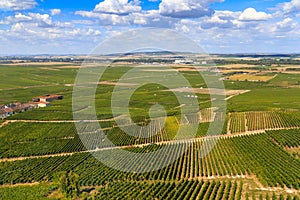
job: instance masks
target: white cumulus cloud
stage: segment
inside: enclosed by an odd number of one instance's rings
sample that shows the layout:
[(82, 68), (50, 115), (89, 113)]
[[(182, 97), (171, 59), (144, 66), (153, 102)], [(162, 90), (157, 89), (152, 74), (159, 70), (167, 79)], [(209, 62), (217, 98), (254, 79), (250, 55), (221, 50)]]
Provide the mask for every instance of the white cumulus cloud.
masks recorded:
[(270, 14), (268, 14), (264, 12), (258, 12), (253, 8), (248, 8), (244, 10), (239, 17), (239, 20), (244, 21), (264, 21), (272, 18), (272, 15)]
[(213, 10), (209, 7), (211, 3), (217, 2), (221, 2), (223, 0), (201, 0), (203, 1), (195, 0), (162, 0), (162, 1), (159, 6), (159, 10), (161, 14), (161, 15), (173, 17), (178, 18), (198, 18), (204, 16), (209, 16), (213, 14), (215, 10)]
[(49, 27), (53, 25), (52, 22), (52, 18), (47, 14), (33, 13), (29, 13), (29, 16), (34, 20), (32, 21), (38, 24), (38, 26), (43, 27)]
[(138, 0), (105, 0), (97, 5), (96, 6), (94, 10), (96, 12), (110, 14), (125, 15), (130, 13), (139, 12), (143, 9), (141, 8), (140, 4), (140, 1)]
[(27, 10), (35, 7), (37, 4), (35, 0), (0, 0), (0, 10)]
[(229, 28), (233, 26), (232, 22), (230, 20), (224, 19), (223, 19), (217, 15), (215, 15), (210, 18), (204, 21), (201, 26), (203, 29), (207, 29), (216, 27), (221, 28)]
[(300, 10), (300, 0), (292, 0), (292, 1), (279, 4), (277, 7), (281, 10), (282, 10), (284, 14), (290, 14), (295, 12), (299, 12)]
[(57, 15), (61, 13), (61, 10), (59, 9), (51, 9), (50, 12), (52, 16)]

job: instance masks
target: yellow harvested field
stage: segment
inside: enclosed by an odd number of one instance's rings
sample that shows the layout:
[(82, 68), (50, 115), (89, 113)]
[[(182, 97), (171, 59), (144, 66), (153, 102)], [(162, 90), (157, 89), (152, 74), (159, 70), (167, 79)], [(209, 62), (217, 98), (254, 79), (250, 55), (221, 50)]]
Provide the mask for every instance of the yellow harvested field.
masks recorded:
[(233, 69), (234, 68), (245, 68), (258, 67), (254, 65), (240, 64), (229, 64), (227, 65), (218, 66), (221, 68)]
[(174, 69), (144, 69), (140, 71), (149, 72), (173, 72), (177, 70)]
[(67, 62), (14, 62), (16, 63), (6, 64), (4, 65), (15, 66), (52, 66), (61, 65), (65, 65), (67, 66), (71, 64)]
[(260, 71), (258, 70), (253, 70), (245, 69), (241, 70), (237, 69), (233, 69), (229, 70), (221, 70), (221, 73), (225, 74), (228, 73), (240, 72), (251, 73), (257, 73)]
[(64, 69), (78, 69), (82, 67), (80, 66), (59, 66), (61, 67), (57, 67), (55, 68)]
[(190, 68), (183, 67), (185, 68), (178, 68), (175, 70), (180, 71), (196, 71), (198, 70), (194, 67)]
[(208, 70), (208, 67), (205, 68), (201, 67), (181, 67), (183, 68), (168, 69), (170, 68), (163, 69), (165, 68), (159, 69), (144, 69), (140, 71), (156, 72), (164, 72), (173, 71), (171, 72), (178, 71), (184, 71), (182, 72), (187, 71), (204, 71)]
[(57, 71), (61, 71), (59, 69), (55, 68), (45, 67), (40, 68), (44, 70)]
[(136, 86), (136, 84), (131, 83), (127, 83), (115, 82), (105, 81), (101, 81), (103, 82), (99, 82), (98, 84), (103, 85), (110, 85), (125, 86)]
[(220, 95), (224, 95), (229, 96), (242, 94), (250, 91), (248, 90), (230, 90), (211, 88), (210, 89), (206, 88), (175, 88), (177, 89), (172, 89), (169, 91), (176, 92), (188, 92), (202, 94), (209, 94)]
[(228, 79), (232, 81), (250, 81), (257, 82), (261, 81), (262, 82), (266, 82), (276, 77), (277, 76), (260, 76), (249, 74), (234, 74), (236, 75), (229, 76)]

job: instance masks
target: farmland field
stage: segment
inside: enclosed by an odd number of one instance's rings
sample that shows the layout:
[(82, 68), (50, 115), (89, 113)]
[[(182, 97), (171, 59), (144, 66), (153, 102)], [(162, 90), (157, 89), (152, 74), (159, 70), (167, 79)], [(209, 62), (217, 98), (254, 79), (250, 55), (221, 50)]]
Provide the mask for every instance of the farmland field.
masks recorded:
[(238, 75), (233, 75), (227, 78), (232, 81), (245, 81), (262, 82), (266, 82), (271, 80), (276, 77), (272, 76), (260, 76), (248, 74), (236, 74)]
[[(36, 63), (0, 65), (0, 103), (5, 105), (15, 102), (27, 103), (34, 97), (49, 94), (58, 94), (64, 96), (63, 100), (51, 102), (51, 106), (18, 113), (0, 120), (0, 199), (73, 199), (65, 197), (57, 181), (58, 176), (67, 172), (73, 172), (78, 179), (79, 190), (77, 199), (217, 199), (300, 199), (300, 162), (299, 158), (300, 138), (300, 91), (299, 84), (300, 78), (298, 74), (281, 73), (280, 69), (290, 70), (278, 66), (274, 67), (255, 64), (234, 64), (218, 65), (224, 73), (224, 99), (227, 107), (225, 113), (221, 112), (216, 99), (223, 90), (219, 88), (208, 88), (206, 81), (196, 69), (204, 70), (208, 77), (214, 77), (215, 73), (205, 69), (206, 65), (194, 69), (192, 64), (175, 65), (157, 64), (136, 67), (137, 63), (115, 63), (108, 67), (99, 81), (88, 84), (96, 85), (94, 106), (81, 107), (73, 105), (73, 87), (80, 67), (78, 63)], [(99, 161), (96, 156), (107, 155), (107, 160), (119, 168), (126, 167), (122, 159), (118, 160), (119, 150), (138, 154), (149, 155), (154, 152), (158, 152), (166, 147), (172, 153), (158, 161), (163, 167), (152, 171), (140, 172), (119, 171)], [(128, 105), (131, 122), (123, 112), (123, 106), (118, 107), (113, 113), (111, 100), (115, 94), (121, 95), (129, 92), (135, 88)], [(163, 79), (170, 79), (169, 87), (145, 81), (159, 72)], [(89, 113), (93, 107), (97, 118), (91, 120), (75, 119), (76, 113)], [(159, 114), (153, 118), (149, 110), (159, 104), (165, 111), (165, 119)], [(180, 74), (190, 83), (189, 87), (177, 87), (177, 78)], [(150, 159), (143, 163), (133, 162), (132, 166), (138, 170), (144, 165), (152, 167), (154, 161)], [(227, 75), (240, 70), (257, 73), (253, 75), (234, 75), (227, 81)], [(91, 76), (98, 71), (93, 65), (87, 70)], [(90, 127), (93, 122), (100, 126), (95, 130)], [(133, 73), (130, 78), (123, 75), (129, 72)], [(173, 162), (168, 163), (179, 154), (181, 156)], [(146, 82), (143, 86), (136, 87), (140, 82)], [(92, 141), (88, 145), (84, 143), (85, 139)], [(180, 102), (178, 97), (185, 99), (185, 103)], [(104, 139), (99, 136), (99, 132), (103, 133)], [(208, 135), (209, 129), (214, 131)]]

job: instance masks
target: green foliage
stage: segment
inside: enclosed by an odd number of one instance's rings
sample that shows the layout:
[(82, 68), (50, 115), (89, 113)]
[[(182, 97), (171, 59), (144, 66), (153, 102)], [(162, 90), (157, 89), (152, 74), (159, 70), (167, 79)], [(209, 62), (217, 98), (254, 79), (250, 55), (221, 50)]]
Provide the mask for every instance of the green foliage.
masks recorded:
[(0, 158), (19, 157), (38, 155), (42, 155), (59, 153), (83, 151), (85, 148), (77, 134), (77, 132), (74, 123), (36, 123), (16, 122), (3, 126), (0, 130)]
[(256, 111), (268, 111), (278, 109), (300, 109), (300, 104), (296, 103), (300, 98), (300, 93), (298, 88), (291, 88), (269, 87), (262, 88), (254, 88), (249, 92), (235, 97), (228, 100), (227, 104), (227, 108), (229, 112), (235, 112)]
[[(189, 143), (168, 144), (168, 149), (175, 153), (181, 149), (187, 148), (187, 151), (174, 163), (160, 170), (142, 174), (136, 174), (121, 172), (107, 167), (87, 153), (82, 153), (68, 156), (32, 159), (4, 163), (0, 163), (0, 184), (11, 183), (20, 183), (45, 180), (51, 180), (55, 172), (60, 171), (67, 171), (71, 170), (75, 173), (79, 175), (79, 181), (80, 185), (101, 185), (111, 181), (134, 180), (173, 180), (179, 181), (185, 178), (198, 177), (237, 175), (255, 174), (264, 185), (275, 187), (280, 186), (298, 189), (300, 182), (300, 162), (291, 156), (278, 146), (272, 142), (266, 134), (247, 136), (224, 139), (220, 139), (212, 150), (206, 157), (202, 157), (201, 147), (207, 146), (216, 139), (207, 140), (206, 143), (200, 141)], [(163, 147), (162, 145), (152, 145), (142, 148), (130, 148), (130, 150), (139, 153), (144, 153), (157, 150)]]
[(37, 200), (37, 199), (41, 200), (52, 199), (57, 199), (48, 197), (49, 194), (54, 190), (55, 190), (55, 187), (49, 184), (42, 183), (42, 184), (35, 185), (31, 186), (17, 186), (11, 187), (7, 186), (3, 187), (0, 187), (0, 200)]
[(79, 186), (78, 175), (71, 171), (69, 172), (64, 172), (60, 174), (59, 181), (60, 182), (59, 187), (60, 191), (68, 198), (73, 198), (78, 197), (78, 196), (80, 192)]
[[(236, 191), (231, 183), (225, 181), (217, 182), (213, 181), (184, 180), (177, 182), (165, 182), (151, 183), (140, 181), (142, 182), (111, 182), (107, 184), (99, 189), (99, 193), (93, 198), (98, 199), (180, 199), (216, 199), (216, 197), (221, 200), (224, 195), (223, 191), (219, 189), (222, 184), (227, 188), (228, 192), (234, 197), (236, 195)], [(240, 190), (240, 185), (237, 185), (237, 189)]]
[(300, 146), (300, 129), (292, 129), (288, 130), (283, 130), (271, 131), (267, 131), (267, 134), (278, 144), (284, 147), (296, 147)]
[(241, 112), (229, 113), (228, 117), (230, 122), (230, 126), (229, 129), (231, 133), (238, 133), (245, 132), (247, 127), (247, 130), (252, 131), (269, 129), (288, 128), (292, 128), (299, 127), (300, 125), (300, 116), (298, 112), (296, 111), (253, 111), (251, 112)]
[(275, 193), (273, 192), (272, 196), (272, 200), (276, 200), (277, 198)]

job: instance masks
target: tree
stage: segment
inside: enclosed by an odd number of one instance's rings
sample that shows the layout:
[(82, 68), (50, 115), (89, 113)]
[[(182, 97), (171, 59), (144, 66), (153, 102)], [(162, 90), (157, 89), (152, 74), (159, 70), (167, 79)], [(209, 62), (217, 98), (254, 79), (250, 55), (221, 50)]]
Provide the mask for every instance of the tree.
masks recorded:
[(78, 197), (80, 191), (79, 186), (79, 179), (77, 174), (71, 171), (67, 172), (62, 172), (57, 175), (55, 179), (55, 181), (57, 184), (61, 192), (62, 193), (68, 198), (73, 198)]

